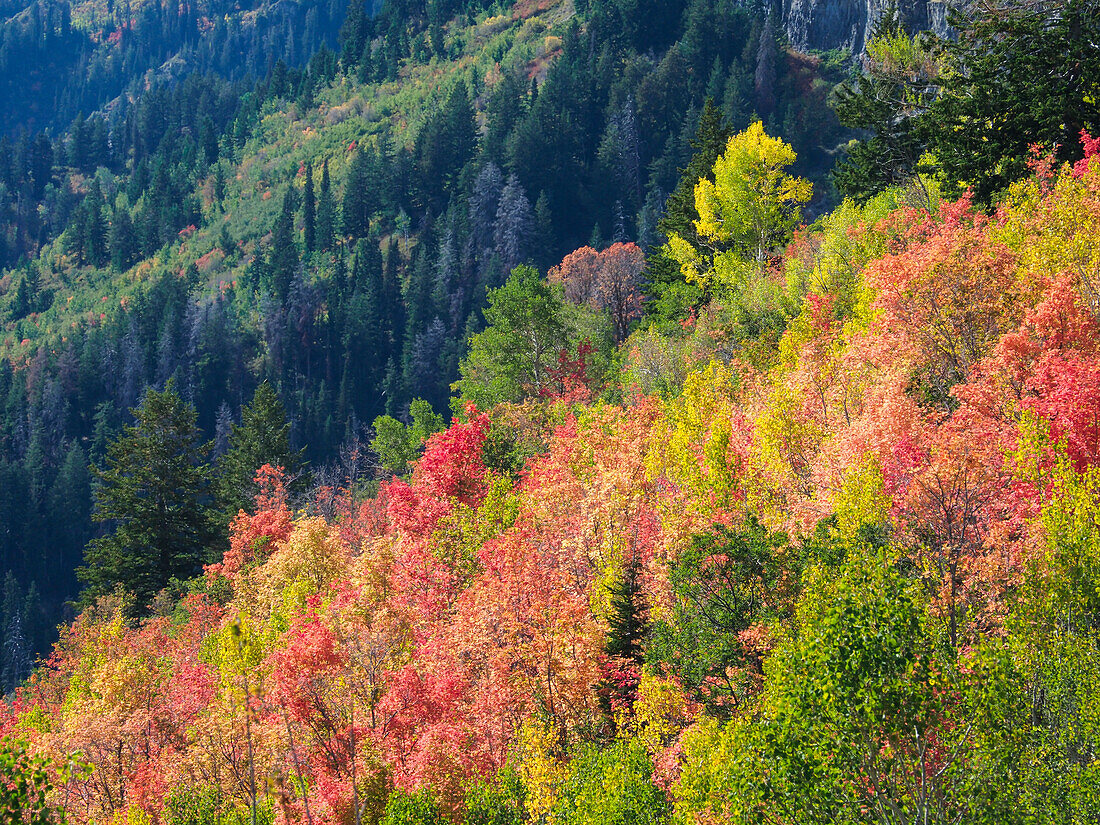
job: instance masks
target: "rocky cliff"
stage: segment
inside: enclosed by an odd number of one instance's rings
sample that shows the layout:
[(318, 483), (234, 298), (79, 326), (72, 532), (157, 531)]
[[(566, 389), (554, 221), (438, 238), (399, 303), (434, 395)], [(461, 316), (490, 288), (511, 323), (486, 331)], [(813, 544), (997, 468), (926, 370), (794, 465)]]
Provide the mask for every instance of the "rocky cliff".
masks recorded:
[[(791, 44), (800, 51), (817, 50), (844, 49), (856, 54), (861, 53), (875, 23), (889, 5), (890, 0), (783, 0), (783, 18), (786, 31)], [(940, 35), (948, 35), (947, 11), (950, 0), (899, 0), (896, 5), (907, 28), (912, 31), (930, 30)]]

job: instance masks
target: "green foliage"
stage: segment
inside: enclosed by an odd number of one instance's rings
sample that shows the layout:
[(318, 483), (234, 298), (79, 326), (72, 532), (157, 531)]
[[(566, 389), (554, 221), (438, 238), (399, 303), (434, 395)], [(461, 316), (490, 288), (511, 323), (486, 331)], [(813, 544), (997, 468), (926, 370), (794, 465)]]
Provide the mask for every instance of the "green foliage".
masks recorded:
[(284, 195), (282, 209), (272, 231), (272, 240), (267, 270), (268, 276), (265, 286), (280, 300), (285, 300), (288, 294), (299, 265), (299, 254), (294, 238), (294, 188), (288, 188)]
[(551, 815), (553, 821), (562, 825), (657, 825), (667, 820), (667, 803), (663, 792), (654, 785), (652, 779), (653, 766), (643, 744), (635, 739), (617, 741), (604, 749), (588, 748), (575, 755), (569, 767), (569, 773), (561, 789), (558, 801)]
[(987, 203), (999, 192), (1027, 174), (1031, 145), (1038, 144), (1054, 151), (1061, 161), (1081, 158), (1080, 130), (1096, 131), (1100, 122), (1100, 52), (1095, 46), (1100, 33), (1100, 7), (1090, 0), (1068, 0), (1057, 4), (1010, 3), (976, 8), (973, 14), (952, 16), (959, 33), (958, 39), (945, 44), (947, 67), (942, 93), (929, 113), (929, 143), (952, 194), (971, 187), (979, 200)]
[(474, 113), (465, 83), (460, 81), (451, 90), (444, 105), (438, 108), (426, 123), (417, 137), (415, 153), (426, 203), (439, 208), (443, 203), (443, 198), (453, 190), (463, 167), (473, 156), (476, 145), (476, 126)]
[(873, 132), (870, 138), (850, 143), (847, 155), (833, 170), (833, 179), (842, 194), (862, 203), (885, 189), (916, 180), (926, 138), (922, 119), (937, 94), (938, 67), (930, 47), (926, 45), (922, 35), (908, 36), (902, 28), (895, 5), (878, 20), (868, 42), (864, 70), (858, 79), (841, 84), (834, 90), (833, 105), (841, 122), (847, 126)]
[(973, 804), (999, 814), (982, 821), (1057, 823), (1085, 822), (1100, 806), (1100, 561), (1099, 499), (1100, 476), (1094, 467), (1079, 475), (1066, 463), (1055, 469), (1053, 494), (1041, 513), (1047, 539), (1046, 552), (1030, 564), (1007, 622), (1009, 633), (1003, 638), (987, 640), (973, 658), (971, 678), (967, 680), (965, 698), (973, 716), (974, 743), (971, 760), (983, 769), (966, 787)]
[(410, 793), (395, 789), (387, 801), (384, 813), (380, 821), (380, 825), (441, 825), (445, 820), (433, 795), (428, 789)]
[[(65, 812), (60, 806), (53, 804), (50, 797), (53, 786), (49, 769), (49, 762), (43, 757), (30, 755), (24, 743), (5, 737), (0, 743), (0, 820), (11, 825), (60, 825), (65, 822)], [(62, 770), (59, 780), (63, 783), (70, 770)]]
[(385, 473), (396, 475), (404, 475), (418, 455), (421, 449), (431, 435), (444, 429), (445, 423), (443, 416), (436, 413), (427, 401), (417, 398), (411, 402), (409, 410), (410, 424), (406, 425), (389, 415), (376, 418), (373, 425), (375, 436), (371, 442), (371, 448), (377, 456), (380, 466)]
[(819, 569), (811, 572), (795, 618), (796, 636), (781, 644), (765, 665), (765, 695), (755, 718), (740, 718), (722, 729), (704, 725), (685, 743), (686, 765), (678, 787), (678, 820), (724, 812), (732, 822), (750, 822), (766, 811), (777, 822), (951, 822), (960, 804), (955, 772), (964, 766), (949, 756), (952, 747), (965, 748), (966, 725), (949, 734), (960, 741), (944, 742), (942, 722), (951, 705), (951, 694), (936, 654), (936, 643), (928, 628), (924, 605), (889, 553), (864, 553), (851, 556), (834, 579)]
[(642, 662), (644, 642), (648, 630), (641, 588), (641, 564), (635, 555), (624, 561), (623, 567), (611, 585), (609, 627), (608, 639), (605, 648), (608, 655)]
[(495, 781), (486, 782), (480, 781), (471, 784), (466, 793), (465, 802), (464, 825), (521, 825), (525, 822), (524, 791), (522, 781), (514, 771), (506, 768), (499, 773)]
[[(198, 788), (181, 788), (170, 794), (166, 800), (163, 814), (165, 825), (251, 825), (253, 821), (251, 809), (236, 808), (221, 798), (217, 787), (200, 787)], [(275, 814), (273, 802), (269, 799), (256, 806), (256, 825), (272, 825)]]
[(84, 566), (77, 572), (87, 586), (83, 597), (89, 601), (122, 586), (135, 596), (138, 610), (144, 610), (156, 593), (174, 578), (186, 579), (198, 573), (211, 545), (211, 527), (208, 508), (208, 445), (201, 442), (194, 408), (184, 403), (171, 384), (163, 391), (147, 390), (140, 405), (132, 411), (135, 422), (108, 446), (105, 468), (92, 468), (96, 480), (94, 520), (113, 526), (112, 532), (89, 543)]
[(529, 396), (540, 396), (550, 391), (561, 351), (567, 347), (568, 335), (565, 316), (565, 303), (561, 288), (545, 282), (531, 266), (521, 266), (514, 269), (504, 285), (488, 294), (488, 307), (483, 311), (487, 328), (470, 339), (468, 354), (460, 363), (460, 378), (453, 388), (462, 398), (474, 402), (480, 409), (487, 409), (502, 401), (518, 402)]
[(654, 625), (647, 652), (650, 663), (668, 666), (712, 713), (727, 717), (752, 693), (761, 668), (760, 655), (745, 644), (738, 635), (755, 623), (767, 624), (783, 616), (780, 587), (786, 565), (794, 561), (785, 552), (788, 537), (768, 530), (752, 517), (737, 530), (718, 526), (714, 532), (695, 536), (689, 546), (679, 554), (668, 575), (674, 600), (670, 614)]

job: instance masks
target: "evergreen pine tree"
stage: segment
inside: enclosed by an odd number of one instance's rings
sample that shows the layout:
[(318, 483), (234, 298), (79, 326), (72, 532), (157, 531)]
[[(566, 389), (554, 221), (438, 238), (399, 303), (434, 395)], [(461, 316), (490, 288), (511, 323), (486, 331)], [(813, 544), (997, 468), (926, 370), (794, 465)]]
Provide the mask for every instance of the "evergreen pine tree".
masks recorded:
[(132, 220), (127, 209), (117, 209), (112, 218), (109, 237), (110, 257), (112, 267), (117, 271), (123, 271), (127, 269), (133, 264), (138, 252), (138, 240)]
[(640, 665), (644, 660), (644, 641), (648, 626), (642, 606), (641, 565), (635, 552), (624, 561), (623, 568), (611, 587), (611, 612), (609, 618), (609, 631), (605, 648), (608, 655), (631, 660)]
[(135, 421), (108, 445), (105, 466), (92, 468), (96, 482), (93, 520), (107, 524), (111, 532), (90, 542), (85, 551), (85, 564), (77, 572), (86, 585), (85, 603), (120, 586), (135, 596), (138, 611), (143, 611), (157, 593), (174, 578), (185, 579), (196, 575), (207, 558), (212, 536), (209, 514), (207, 446), (201, 442), (194, 408), (182, 402), (171, 381), (164, 391), (147, 390), (139, 406), (131, 411)]
[(29, 674), (31, 663), (27, 640), (24, 628), (24, 601), (20, 586), (10, 569), (5, 578), (2, 608), (3, 622), (3, 636), (2, 669), (0, 669), (0, 686), (5, 694), (10, 694), (23, 680)]
[(367, 150), (363, 149), (355, 154), (348, 166), (342, 205), (343, 233), (354, 238), (365, 237), (369, 228), (371, 205), (369, 198), (370, 176), (369, 167), (371, 160)]
[[(840, 84), (834, 92), (832, 104), (842, 125), (872, 132), (868, 139), (851, 143), (845, 156), (832, 171), (832, 178), (841, 193), (862, 202), (888, 187), (904, 183), (916, 174), (919, 160), (925, 149), (923, 115), (937, 92), (929, 73), (920, 71), (920, 67), (895, 60), (868, 60), (864, 61), (864, 71), (856, 80)], [(895, 3), (890, 3), (876, 23), (869, 42), (873, 50), (881, 54), (903, 44), (913, 57), (921, 55), (905, 32)]]
[(72, 578), (72, 571), (79, 562), (81, 552), (89, 536), (89, 522), (91, 498), (91, 478), (88, 471), (88, 462), (85, 454), (79, 443), (75, 443), (69, 448), (47, 496), (47, 526), (49, 530), (50, 556), (56, 560), (56, 568), (66, 590), (75, 584)]
[(534, 218), (529, 201), (516, 175), (511, 175), (501, 194), (496, 216), (496, 222), (494, 236), (495, 252), (505, 270), (509, 271), (528, 259), (529, 245), (534, 229)]
[(288, 294), (299, 264), (298, 251), (294, 241), (293, 228), (293, 191), (289, 188), (284, 196), (282, 209), (273, 229), (269, 263), (267, 274), (273, 291), (277, 298), (284, 301)]
[(304, 171), (305, 177), (302, 208), (304, 245), (306, 253), (313, 252), (316, 248), (316, 203), (313, 179), (313, 170), (311, 162), (307, 162)]
[(248, 509), (252, 506), (257, 489), (254, 480), (257, 469), (265, 464), (283, 468), (287, 480), (297, 486), (301, 486), (299, 476), (303, 461), (303, 450), (291, 450), (289, 439), (290, 426), (283, 406), (271, 385), (265, 381), (258, 386), (249, 405), (241, 410), (241, 425), (230, 425), (227, 450), (217, 463), (214, 484), (219, 507), (226, 516), (225, 523), (241, 509)]
[(327, 250), (332, 246), (335, 229), (335, 207), (333, 199), (328, 162), (327, 157), (323, 162), (321, 180), (317, 205), (316, 232), (316, 240), (317, 248), (321, 250)]
[[(709, 98), (705, 103), (695, 138), (691, 144), (694, 154), (682, 172), (677, 186), (667, 200), (664, 214), (656, 225), (661, 242), (674, 234), (694, 242), (698, 242), (695, 223), (699, 216), (695, 208), (694, 189), (700, 179), (711, 176), (714, 164), (725, 148), (730, 136), (730, 129), (719, 110)], [(678, 263), (659, 249), (649, 257), (645, 274), (648, 311), (653, 317), (676, 321), (703, 300), (703, 293), (697, 285), (687, 283), (683, 277)]]

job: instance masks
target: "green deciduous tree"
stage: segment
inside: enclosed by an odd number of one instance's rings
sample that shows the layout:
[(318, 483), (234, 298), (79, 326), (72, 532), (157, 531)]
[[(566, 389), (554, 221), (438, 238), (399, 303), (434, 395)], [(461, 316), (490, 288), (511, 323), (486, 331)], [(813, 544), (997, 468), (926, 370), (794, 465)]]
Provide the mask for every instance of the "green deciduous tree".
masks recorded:
[(407, 472), (409, 464), (416, 459), (420, 450), (431, 435), (444, 429), (445, 423), (443, 416), (436, 413), (425, 399), (416, 398), (411, 402), (409, 412), (411, 423), (407, 425), (388, 415), (377, 417), (373, 426), (375, 434), (370, 446), (377, 456), (382, 470), (388, 474), (401, 475)]
[(544, 281), (532, 267), (521, 266), (514, 269), (504, 285), (490, 292), (484, 313), (486, 329), (471, 339), (467, 356), (460, 364), (461, 379), (453, 386), (456, 391), (482, 408), (487, 408), (500, 401), (519, 401), (528, 396), (538, 396), (550, 387), (559, 354), (567, 345), (568, 337), (564, 311), (564, 299), (561, 289)]
[[(53, 784), (51, 780), (48, 759), (28, 754), (25, 743), (5, 737), (0, 743), (0, 820), (11, 825), (62, 825), (65, 821), (65, 813), (61, 806), (56, 805), (49, 799)], [(67, 769), (62, 772), (57, 781), (64, 782), (71, 770)]]
[(644, 746), (636, 739), (615, 742), (605, 749), (589, 748), (576, 755), (570, 766), (570, 773), (563, 786), (551, 821), (571, 825), (658, 825), (665, 821), (667, 806), (665, 795), (652, 781), (653, 766)]
[(684, 743), (686, 762), (677, 790), (681, 802), (676, 815), (684, 822), (718, 816), (730, 822), (824, 823), (908, 823), (993, 822), (997, 819), (977, 818), (964, 790), (974, 767), (967, 761), (973, 732), (965, 717), (953, 717), (959, 705), (951, 662), (941, 655), (916, 583), (903, 574), (891, 552), (854, 551), (835, 577), (816, 567), (809, 573), (795, 619), (793, 636), (778, 646), (765, 665), (765, 690), (756, 714), (737, 718), (721, 728), (709, 722), (692, 731)]

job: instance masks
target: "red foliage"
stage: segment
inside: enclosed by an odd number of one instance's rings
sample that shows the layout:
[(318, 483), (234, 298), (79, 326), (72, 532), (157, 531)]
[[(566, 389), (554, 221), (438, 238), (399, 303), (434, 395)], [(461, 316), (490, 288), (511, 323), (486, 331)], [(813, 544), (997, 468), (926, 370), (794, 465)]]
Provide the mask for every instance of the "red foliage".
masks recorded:
[(558, 367), (550, 369), (550, 381), (540, 392), (541, 397), (564, 400), (570, 404), (583, 403), (591, 398), (593, 389), (588, 372), (588, 361), (595, 349), (590, 341), (586, 339), (578, 344), (575, 359), (566, 348), (561, 350), (558, 357)]
[(1100, 358), (1090, 354), (1050, 352), (1040, 359), (1025, 388), (1031, 394), (1023, 399), (1024, 406), (1033, 410), (1049, 422), (1053, 438), (1063, 446), (1070, 459), (1079, 471), (1100, 464)]
[(576, 250), (565, 257), (561, 264), (551, 269), (548, 274), (550, 281), (563, 284), (567, 300), (579, 304), (588, 304), (595, 308), (608, 310), (612, 319), (616, 342), (624, 341), (630, 323), (641, 312), (640, 279), (645, 262), (644, 252), (634, 243), (616, 243), (601, 253), (587, 246)]
[(392, 482), (385, 488), (389, 499), (388, 511), (391, 519), (404, 532), (415, 537), (426, 537), (437, 527), (440, 520), (452, 511), (455, 502), (476, 507), (487, 490), (486, 471), (481, 451), (491, 426), (488, 416), (470, 408), (467, 423), (455, 423), (449, 428), (430, 437), (413, 473), (411, 483)]
[(260, 489), (256, 497), (256, 512), (251, 515), (242, 510), (233, 521), (230, 530), (230, 548), (225, 554), (222, 562), (209, 565), (205, 568), (206, 575), (211, 578), (221, 575), (233, 579), (250, 563), (259, 557), (266, 548), (286, 540), (293, 528), (292, 515), (287, 504), (287, 495), (283, 479), (283, 469), (265, 464), (257, 470), (255, 480)]
[(1074, 176), (1081, 179), (1089, 170), (1091, 164), (1092, 158), (1100, 154), (1100, 137), (1095, 138), (1090, 135), (1087, 130), (1082, 130), (1080, 136), (1084, 157), (1074, 165)]

